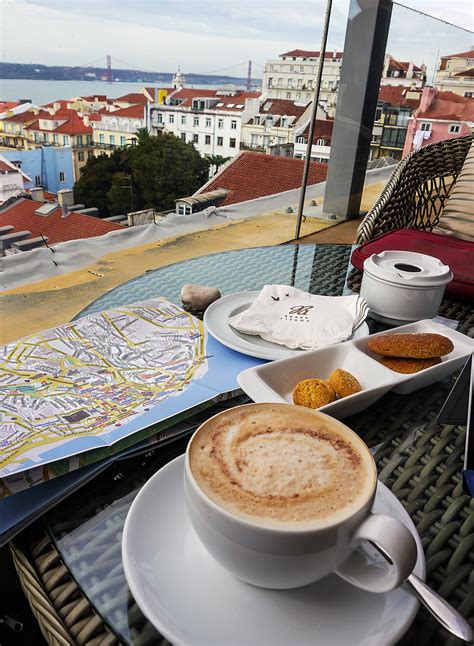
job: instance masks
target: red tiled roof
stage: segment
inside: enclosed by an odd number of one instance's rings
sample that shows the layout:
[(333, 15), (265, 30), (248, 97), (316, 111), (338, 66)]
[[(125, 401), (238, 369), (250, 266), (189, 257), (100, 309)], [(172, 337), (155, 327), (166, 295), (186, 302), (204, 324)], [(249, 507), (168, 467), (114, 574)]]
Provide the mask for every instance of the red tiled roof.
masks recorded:
[[(229, 205), (259, 198), (298, 188), (301, 186), (305, 160), (275, 156), (254, 152), (246, 151), (240, 153), (207, 184), (197, 192), (207, 192), (222, 188), (231, 189), (229, 193), (220, 205)], [(311, 162), (309, 170), (308, 185), (316, 184), (326, 180), (327, 164)]]
[(65, 241), (99, 236), (114, 230), (123, 230), (123, 226), (118, 224), (74, 212), (62, 219), (62, 211), (60, 207), (56, 208), (51, 214), (45, 217), (34, 213), (41, 206), (39, 202), (27, 199), (20, 199), (7, 208), (0, 211), (0, 226), (13, 225), (17, 231), (30, 230), (32, 238), (38, 237), (42, 234), (47, 240), (50, 245)]
[[(216, 99), (218, 103), (223, 103), (223, 106), (214, 105), (211, 109), (222, 110), (228, 110), (241, 111), (245, 108), (236, 108), (235, 105), (245, 105), (245, 100), (251, 98), (257, 98), (261, 96), (261, 92), (247, 92), (241, 91), (232, 96), (219, 94), (219, 90), (201, 90), (193, 88), (183, 88), (172, 93), (171, 100), (180, 100), (179, 107), (192, 107), (192, 101), (193, 99), (210, 97)], [(229, 107), (230, 103), (234, 107)]]
[(474, 58), (474, 49), (472, 49), (468, 51), (455, 54), (443, 56), (441, 56), (441, 59), (460, 58)]
[[(319, 58), (320, 54), (320, 51), (316, 51), (299, 49), (295, 49), (288, 52), (283, 53), (278, 56), (282, 57), (285, 56), (296, 57), (315, 58)], [(325, 58), (334, 58), (334, 51), (325, 51)], [(340, 51), (336, 51), (336, 58), (342, 58), (344, 53)]]
[(419, 93), (419, 99), (407, 98), (407, 93), (413, 92), (402, 86), (391, 86), (387, 85), (380, 88), (378, 98), (379, 102), (387, 103), (394, 107), (406, 106), (410, 106), (413, 110), (418, 109), (421, 97), (421, 90)]
[[(391, 70), (395, 70), (408, 71), (408, 70), (410, 63), (409, 61), (398, 61), (398, 60), (391, 57), (388, 69)], [(418, 66), (413, 64), (413, 70), (416, 71), (421, 71), (421, 68)]]
[(434, 119), (451, 121), (455, 122), (460, 121), (465, 121), (474, 122), (474, 98), (469, 98), (447, 91), (439, 91), (436, 95), (428, 109), (417, 114), (417, 119)]
[[(325, 143), (323, 144), (327, 146), (331, 144), (334, 121), (332, 120), (321, 120), (317, 119), (315, 123), (315, 128), (313, 136), (313, 144), (317, 143), (318, 139), (323, 139)], [(309, 124), (304, 131), (303, 135), (307, 141), (309, 134)]]
[(139, 93), (130, 93), (112, 100), (114, 101), (121, 102), (125, 102), (139, 104), (143, 104), (148, 102), (147, 98), (143, 94)]
[(12, 165), (8, 164), (2, 160), (0, 160), (0, 172), (7, 172), (5, 173), (12, 172), (20, 172), (18, 168), (17, 168)]
[(67, 100), (59, 99), (44, 105), (43, 107), (48, 108), (54, 108), (54, 105), (59, 103), (61, 106), (60, 110), (61, 109), (66, 108), (67, 110), (67, 104), (70, 103), (70, 100)]
[(7, 122), (24, 123), (30, 121), (32, 121), (38, 118), (36, 114), (33, 112), (28, 111), (15, 115), (10, 116), (12, 117), (6, 117), (4, 121)]
[(139, 118), (144, 119), (144, 105), (134, 105), (129, 107), (113, 111), (108, 111), (103, 113), (102, 112), (103, 116), (108, 116), (112, 117), (113, 116)]
[(94, 102), (96, 100), (102, 102), (108, 101), (107, 100), (107, 96), (105, 95), (92, 95), (88, 96), (84, 96), (78, 97), (86, 101)]
[(466, 77), (474, 77), (474, 68), (471, 68), (457, 73), (453, 76)]
[(11, 109), (20, 105), (19, 102), (15, 101), (4, 101), (0, 100), (0, 113), (5, 112)]
[(290, 117), (293, 116), (298, 118), (301, 117), (308, 108), (311, 102), (309, 102), (305, 105), (297, 105), (294, 101), (282, 99), (267, 99), (260, 108), (259, 113), (261, 115), (269, 114), (273, 115), (286, 116)]

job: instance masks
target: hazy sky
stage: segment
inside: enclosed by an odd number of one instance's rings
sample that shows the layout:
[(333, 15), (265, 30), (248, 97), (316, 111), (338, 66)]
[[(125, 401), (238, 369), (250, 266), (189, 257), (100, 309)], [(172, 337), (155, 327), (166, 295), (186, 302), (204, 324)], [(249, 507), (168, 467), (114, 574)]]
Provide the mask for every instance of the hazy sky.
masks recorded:
[[(295, 48), (319, 49), (325, 0), (25, 0), (0, 0), (1, 41), (0, 48), (3, 61), (74, 65), (81, 65), (92, 62), (99, 66), (105, 66), (105, 54), (111, 54), (113, 67), (136, 67), (144, 70), (174, 71), (179, 64), (183, 71), (209, 73), (223, 69), (230, 74), (245, 75), (247, 66), (242, 62), (252, 59), (255, 63), (253, 76), (261, 76), (261, 64), (284, 51)], [(469, 49), (474, 43), (474, 35), (422, 16), (400, 6), (394, 6), (387, 51), (395, 56), (434, 66), (439, 48), (441, 55)], [(472, 0), (407, 0), (406, 4), (472, 30), (474, 25)], [(328, 45), (330, 49), (343, 47), (349, 0), (334, 0)]]

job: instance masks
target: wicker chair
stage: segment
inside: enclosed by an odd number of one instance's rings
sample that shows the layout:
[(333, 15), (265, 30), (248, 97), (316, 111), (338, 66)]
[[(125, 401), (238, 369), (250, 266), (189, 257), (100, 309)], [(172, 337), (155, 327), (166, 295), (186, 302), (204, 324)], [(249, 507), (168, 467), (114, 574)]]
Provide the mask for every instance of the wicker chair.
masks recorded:
[(358, 228), (355, 242), (361, 244), (391, 230), (406, 228), (416, 228), (429, 231), (436, 225), (452, 188), (462, 168), (465, 159), (473, 140), (473, 134), (466, 136), (437, 142), (408, 155), (399, 163), (376, 203), (367, 214)]

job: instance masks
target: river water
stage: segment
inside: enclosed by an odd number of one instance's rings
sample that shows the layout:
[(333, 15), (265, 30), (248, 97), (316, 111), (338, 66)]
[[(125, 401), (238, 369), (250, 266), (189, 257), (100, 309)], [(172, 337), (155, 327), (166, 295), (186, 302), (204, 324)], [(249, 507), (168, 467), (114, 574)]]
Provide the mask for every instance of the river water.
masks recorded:
[[(0, 79), (0, 100), (9, 100), (30, 99), (34, 104), (42, 105), (60, 99), (69, 99), (76, 96), (85, 96), (103, 94), (110, 98), (115, 98), (130, 93), (138, 92), (144, 87), (169, 87), (169, 84), (150, 83), (114, 82), (110, 84), (98, 81), (65, 81), (10, 79)], [(219, 86), (203, 85), (188, 86), (201, 89), (216, 88)]]

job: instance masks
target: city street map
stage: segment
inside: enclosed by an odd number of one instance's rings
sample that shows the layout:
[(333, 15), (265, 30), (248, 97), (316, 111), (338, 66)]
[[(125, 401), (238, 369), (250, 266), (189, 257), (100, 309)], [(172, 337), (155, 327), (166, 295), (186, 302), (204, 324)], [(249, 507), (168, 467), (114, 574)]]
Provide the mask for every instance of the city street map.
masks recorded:
[[(77, 321), (30, 336), (0, 348), (0, 478), (8, 478), (21, 472), (103, 446), (108, 446), (148, 426), (182, 412), (235, 388), (237, 372), (256, 361), (228, 350), (206, 334), (202, 322), (167, 300), (155, 299), (86, 316)], [(229, 363), (229, 353), (237, 360)], [(208, 354), (211, 341), (213, 354)], [(214, 367), (210, 372), (210, 361)]]

